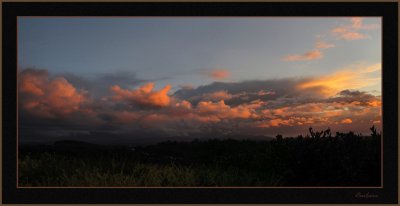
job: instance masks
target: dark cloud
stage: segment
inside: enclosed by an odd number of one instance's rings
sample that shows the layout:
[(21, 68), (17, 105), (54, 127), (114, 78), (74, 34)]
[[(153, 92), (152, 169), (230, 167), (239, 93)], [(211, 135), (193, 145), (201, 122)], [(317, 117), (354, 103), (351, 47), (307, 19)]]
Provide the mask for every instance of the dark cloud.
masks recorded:
[(287, 96), (294, 97), (301, 95), (305, 95), (298, 92), (296, 87), (299, 83), (305, 81), (305, 79), (288, 78), (286, 79), (282, 79), (259, 81), (249, 81), (233, 83), (223, 82), (215, 82), (209, 85), (201, 86), (194, 89), (182, 89), (175, 92), (174, 96), (180, 99), (184, 99), (189, 101), (195, 105), (200, 101), (201, 101), (205, 94), (212, 94), (218, 92), (225, 91), (233, 97), (225, 101), (229, 105), (239, 105), (245, 102), (250, 102), (256, 100), (268, 101), (276, 99)]
[(376, 101), (380, 101), (380, 97), (375, 96), (362, 91), (352, 90), (344, 90), (340, 92), (339, 92), (337, 96), (329, 98), (327, 101), (328, 102), (336, 102), (349, 103), (353, 103), (365, 106), (366, 105), (370, 104)]
[(84, 89), (90, 91), (90, 94), (95, 97), (100, 97), (105, 95), (109, 93), (109, 89), (111, 86), (118, 85), (125, 88), (132, 88), (137, 86), (145, 82), (148, 82), (148, 80), (141, 79), (137, 77), (136, 73), (127, 71), (118, 71), (114, 73), (104, 73), (87, 77), (86, 78), (74, 75), (69, 73), (61, 75), (74, 85), (75, 87)]

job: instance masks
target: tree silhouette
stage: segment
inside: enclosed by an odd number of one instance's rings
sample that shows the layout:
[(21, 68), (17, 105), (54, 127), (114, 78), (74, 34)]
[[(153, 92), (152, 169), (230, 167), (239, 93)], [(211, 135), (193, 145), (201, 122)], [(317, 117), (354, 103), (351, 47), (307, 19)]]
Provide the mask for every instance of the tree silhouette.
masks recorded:
[(280, 134), (276, 135), (277, 142), (278, 141), (282, 141), (283, 140), (283, 136)]

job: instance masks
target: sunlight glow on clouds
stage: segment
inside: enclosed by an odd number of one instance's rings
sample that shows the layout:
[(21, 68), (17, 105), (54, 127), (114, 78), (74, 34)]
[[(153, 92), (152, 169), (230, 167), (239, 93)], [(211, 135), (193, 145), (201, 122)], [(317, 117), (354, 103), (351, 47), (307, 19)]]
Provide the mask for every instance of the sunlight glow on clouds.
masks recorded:
[(379, 28), (378, 25), (372, 24), (366, 24), (368, 25), (363, 24), (363, 18), (359, 17), (354, 17), (350, 19), (351, 23), (351, 24), (346, 25), (337, 27), (331, 30), (332, 34), (340, 39), (351, 40), (367, 39), (366, 38), (370, 37), (360, 32), (360, 30), (371, 30)]
[[(260, 129), (265, 132), (278, 127), (290, 131), (294, 127), (327, 126), (340, 128), (341, 125), (352, 125), (356, 127), (365, 128), (373, 124), (380, 124), (381, 108), (381, 97), (357, 90), (369, 85), (380, 83), (380, 77), (381, 63), (370, 65), (353, 65), (326, 76), (298, 79), (267, 80), (263, 82), (244, 82), (211, 84), (205, 93), (200, 91), (208, 87), (202, 87), (190, 89), (194, 96), (189, 95), (186, 99), (179, 96), (180, 90), (173, 94), (169, 93), (171, 86), (167, 85), (159, 90), (154, 90), (154, 83), (150, 82), (133, 89), (122, 89), (119, 85), (110, 86), (110, 94), (99, 99), (90, 95), (90, 91), (84, 91), (76, 88), (63, 77), (51, 78), (45, 70), (26, 69), (19, 73), (19, 89), (22, 109), (39, 119), (58, 118), (59, 122), (64, 119), (74, 123), (74, 118), (88, 118), (91, 125), (107, 125), (118, 128), (124, 126), (151, 130), (172, 135), (188, 134), (192, 132), (203, 133), (205, 128), (213, 128), (224, 134), (228, 132), (244, 132), (254, 127), (254, 134)], [(231, 85), (224, 90), (212, 90), (213, 86), (217, 88), (222, 85)], [(256, 88), (262, 84), (271, 86)]]
[(321, 59), (323, 56), (322, 52), (318, 50), (313, 50), (300, 55), (289, 55), (283, 58), (284, 61), (308, 61), (317, 59)]
[(334, 48), (335, 46), (334, 44), (326, 42), (321, 40), (317, 40), (314, 45), (315, 49), (313, 50), (300, 55), (296, 55), (296, 54), (286, 56), (282, 59), (285, 61), (309, 61), (323, 58), (323, 53), (321, 50), (329, 49), (330, 48)]
[(49, 78), (48, 71), (43, 70), (26, 69), (19, 74), (19, 90), (22, 106), (24, 109), (28, 110), (34, 114), (46, 118), (53, 118), (62, 117), (78, 111), (84, 111), (81, 105), (87, 101), (86, 91), (79, 91), (64, 78), (63, 77), (53, 78)]
[(346, 124), (351, 124), (352, 122), (353, 121), (349, 118), (345, 118), (347, 119), (344, 119), (340, 122)]
[(335, 47), (335, 45), (331, 43), (327, 43), (327, 42), (319, 40), (319, 42), (318, 40), (315, 44), (315, 48), (320, 49), (326, 49)]
[(230, 76), (230, 72), (228, 70), (222, 69), (215, 69), (213, 70), (203, 70), (202, 73), (203, 74), (215, 80), (220, 80), (228, 78)]
[[(359, 17), (350, 18), (350, 24), (345, 25), (336, 27), (331, 29), (330, 33), (338, 39), (343, 39), (349, 41), (353, 40), (366, 39), (370, 37), (365, 34), (361, 33), (361, 30), (374, 30), (380, 27), (376, 24), (363, 24), (363, 18)], [(327, 49), (335, 47), (335, 44), (329, 43), (323, 40), (319, 39), (314, 43), (314, 50), (312, 50), (300, 55), (296, 54), (288, 55), (282, 58), (282, 60), (287, 61), (310, 61), (323, 58), (323, 53), (321, 50)], [(320, 38), (322, 35), (316, 35)]]
[[(68, 18), (33, 18), (25, 17), (19, 19), (19, 64), (22, 69), (18, 71), (18, 94), (19, 124), (23, 127), (39, 131), (46, 130), (53, 134), (68, 134), (78, 130), (81, 134), (95, 134), (100, 131), (106, 134), (126, 134), (130, 138), (142, 138), (183, 136), (210, 137), (228, 135), (297, 135), (311, 126), (322, 129), (329, 127), (334, 131), (346, 131), (367, 132), (373, 123), (380, 129), (382, 112), (381, 89), (381, 38), (379, 18), (356, 17), (298, 18), (292, 22), (289, 18), (157, 18), (114, 18), (104, 21), (98, 18), (84, 18), (72, 21)], [(30, 65), (51, 70), (29, 69)], [(84, 44), (68, 44), (84, 40)]]
[[(299, 85), (299, 89), (316, 88), (320, 88), (321, 93), (327, 96), (331, 96), (342, 90), (349, 89), (358, 89), (372, 85), (379, 84), (381, 79), (379, 71), (381, 70), (381, 64), (376, 64), (369, 66), (356, 66), (359, 68), (346, 68), (338, 71), (331, 75), (323, 76), (303, 83)], [(369, 77), (369, 73), (375, 73), (373, 78)]]
[(110, 89), (115, 95), (111, 98), (116, 101), (128, 101), (135, 104), (146, 107), (161, 107), (168, 106), (170, 102), (170, 98), (168, 95), (169, 90), (171, 89), (171, 85), (168, 85), (158, 91), (153, 91), (154, 83), (148, 83), (134, 90), (123, 89), (116, 85), (111, 87)]

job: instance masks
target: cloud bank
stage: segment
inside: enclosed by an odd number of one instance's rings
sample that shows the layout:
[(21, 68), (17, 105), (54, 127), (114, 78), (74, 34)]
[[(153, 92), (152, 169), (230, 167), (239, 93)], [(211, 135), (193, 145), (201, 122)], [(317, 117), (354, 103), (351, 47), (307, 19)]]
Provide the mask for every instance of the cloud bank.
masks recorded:
[[(62, 76), (51, 76), (46, 70), (30, 69), (20, 71), (18, 81), (20, 126), (45, 136), (56, 136), (64, 133), (72, 135), (72, 133), (87, 134), (102, 133), (114, 137), (118, 135), (133, 139), (141, 137), (178, 137), (240, 135), (266, 135), (273, 136), (279, 133), (287, 135), (296, 135), (304, 131), (310, 126), (321, 128), (332, 127), (330, 129), (340, 131), (353, 130), (365, 133), (372, 124), (380, 126), (381, 110), (381, 97), (359, 90), (380, 82), (380, 64), (373, 65), (361, 65), (345, 68), (335, 73), (323, 76), (303, 78), (293, 78), (237, 82), (215, 82), (211, 84), (197, 87), (184, 87), (173, 93), (169, 84), (156, 91), (154, 82), (142, 82), (130, 87), (116, 81), (104, 91), (102, 96), (92, 95), (90, 90), (86, 90), (72, 83)], [(91, 82), (82, 81), (81, 85), (88, 85), (92, 88)], [(27, 133), (23, 138), (30, 139)]]

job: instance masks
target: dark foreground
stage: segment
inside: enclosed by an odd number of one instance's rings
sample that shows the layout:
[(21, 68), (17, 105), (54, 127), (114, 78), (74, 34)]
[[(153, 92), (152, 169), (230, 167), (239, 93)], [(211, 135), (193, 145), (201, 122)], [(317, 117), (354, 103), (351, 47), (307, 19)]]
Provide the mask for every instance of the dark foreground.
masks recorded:
[(314, 132), (311, 129), (309, 137), (282, 138), (279, 134), (276, 139), (270, 141), (236, 140), (231, 139), (184, 142), (166, 142), (144, 147), (110, 146), (105, 146), (73, 141), (63, 141), (57, 142), (53, 145), (20, 146), (19, 153), (19, 186), (167, 186), (316, 186), (380, 186), (381, 179), (381, 168), (380, 149), (381, 135), (376, 133), (375, 129), (371, 127), (372, 135), (367, 137), (350, 133), (336, 133), (335, 137), (326, 132)]

